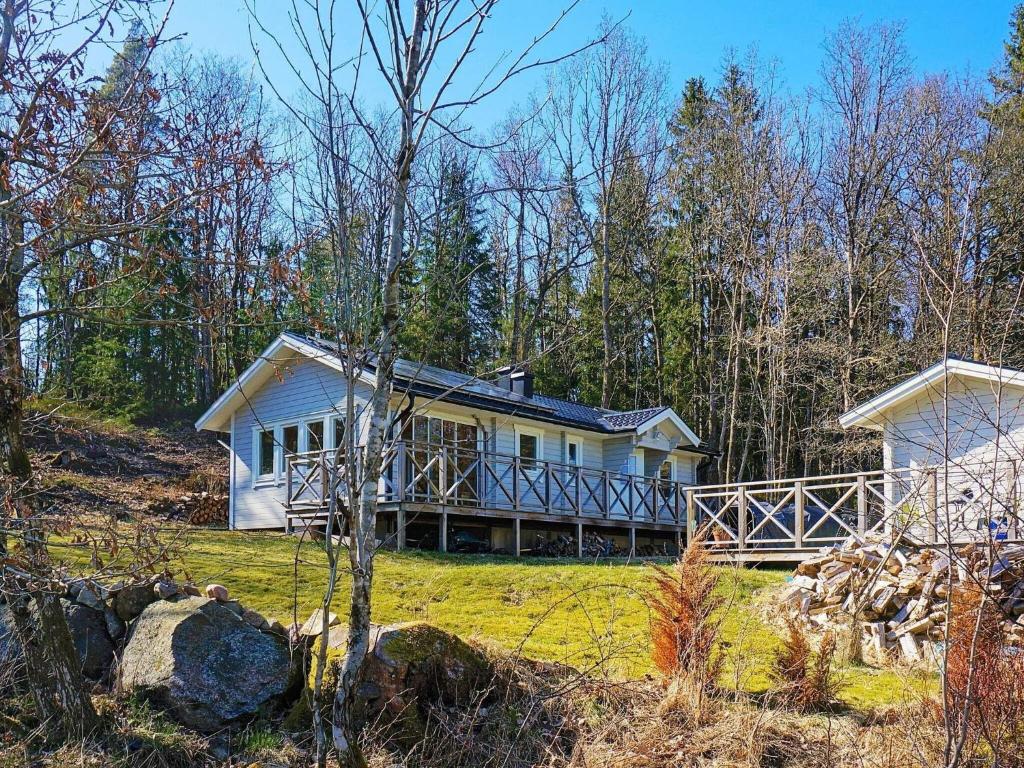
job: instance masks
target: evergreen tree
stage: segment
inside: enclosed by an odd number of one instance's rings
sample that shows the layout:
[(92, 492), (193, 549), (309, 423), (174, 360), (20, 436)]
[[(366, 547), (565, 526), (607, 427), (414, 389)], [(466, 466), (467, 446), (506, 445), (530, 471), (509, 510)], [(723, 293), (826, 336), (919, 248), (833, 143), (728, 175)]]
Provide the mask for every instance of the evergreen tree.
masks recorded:
[(494, 262), (484, 245), (478, 189), (467, 160), (456, 155), (442, 158), (432, 218), (411, 260), (410, 274), (405, 279), (411, 308), (401, 345), (413, 359), (446, 368), (463, 371), (483, 370), (494, 362), (499, 322), (499, 312)]

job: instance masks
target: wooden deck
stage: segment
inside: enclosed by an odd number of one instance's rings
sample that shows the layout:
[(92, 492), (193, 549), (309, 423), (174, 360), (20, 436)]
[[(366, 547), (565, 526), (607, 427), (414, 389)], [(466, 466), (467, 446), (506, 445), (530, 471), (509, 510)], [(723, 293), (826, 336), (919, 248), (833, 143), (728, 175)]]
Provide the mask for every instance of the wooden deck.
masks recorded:
[[(950, 497), (947, 478), (934, 468), (848, 473), (735, 484), (695, 485), (457, 447), (399, 441), (387, 452), (378, 489), (382, 512), (396, 517), (398, 547), (404, 546), (406, 521), (418, 515), (437, 515), (440, 522), (439, 541), (444, 550), (449, 516), (512, 521), (518, 554), (520, 525), (524, 522), (555, 523), (571, 527), (580, 542), (584, 526), (598, 526), (628, 535), (633, 552), (637, 530), (672, 534), (680, 544), (700, 532), (717, 562), (793, 562), (852, 536), (899, 535), (925, 543), (975, 541), (988, 537), (1019, 539), (1019, 478), (1014, 467), (1009, 496), (993, 492), (973, 494), (968, 502)], [(327, 451), (290, 456), (287, 465), (287, 525), (324, 520), (330, 492), (346, 498), (348, 463)]]
[[(555, 521), (585, 520), (589, 523), (637, 524), (671, 531), (686, 527), (684, 493), (689, 486), (683, 483), (549, 461), (527, 459), (475, 449), (400, 441), (385, 455), (378, 492), (381, 504), (400, 504), (407, 508), (444, 509), (462, 514), (517, 515), (527, 519)], [(332, 451), (317, 451), (290, 457), (287, 463), (288, 514), (292, 516), (307, 516), (327, 508), (328, 488), (345, 495), (347, 466)]]
[(911, 468), (795, 478), (747, 483), (698, 486), (687, 491), (687, 508), (691, 510), (689, 530), (703, 529), (716, 559), (727, 561), (762, 562), (797, 560), (851, 536), (902, 537), (926, 546), (996, 540), (1018, 541), (1021, 531), (1021, 477), (1018, 463), (1002, 466), (979, 466), (968, 471), (962, 466)]

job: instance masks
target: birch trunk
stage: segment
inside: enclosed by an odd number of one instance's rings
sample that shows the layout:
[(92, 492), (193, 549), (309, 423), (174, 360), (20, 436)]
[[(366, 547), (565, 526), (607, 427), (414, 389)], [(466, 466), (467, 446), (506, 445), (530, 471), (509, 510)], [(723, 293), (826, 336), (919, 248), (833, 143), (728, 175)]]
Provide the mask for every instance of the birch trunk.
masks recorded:
[(420, 71), (421, 48), (426, 19), (426, 0), (417, 0), (406, 50), (406, 67), (402, 81), (401, 129), (389, 226), (390, 236), (384, 274), (381, 329), (377, 351), (375, 387), (368, 407), (366, 443), (363, 453), (363, 466), (359, 475), (360, 492), (349, 539), (349, 553), (351, 572), (351, 598), (347, 653), (342, 664), (334, 706), (333, 738), (341, 765), (361, 768), (367, 764), (358, 743), (359, 729), (353, 718), (353, 695), (358, 674), (368, 652), (371, 624), (371, 603), (377, 508), (377, 487), (380, 476), (387, 429), (388, 408), (393, 383), (397, 333), (399, 329), (401, 295), (399, 277), (405, 246), (405, 229), (408, 194), (416, 145), (414, 135), (415, 97)]

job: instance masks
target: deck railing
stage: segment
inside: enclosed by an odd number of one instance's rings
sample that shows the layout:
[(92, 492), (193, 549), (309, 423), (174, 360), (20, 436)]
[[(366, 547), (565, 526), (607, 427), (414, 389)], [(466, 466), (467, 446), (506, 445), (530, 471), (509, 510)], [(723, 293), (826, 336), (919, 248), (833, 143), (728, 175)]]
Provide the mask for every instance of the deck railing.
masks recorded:
[(805, 549), (835, 544), (850, 536), (879, 533), (907, 535), (924, 543), (959, 542), (1001, 538), (1015, 539), (1020, 535), (1022, 477), (1019, 462), (966, 464), (953, 462), (939, 466), (827, 475), (758, 482), (697, 486), (686, 490), (689, 532), (702, 530), (710, 547), (727, 551)]
[[(686, 520), (685, 496), (688, 486), (684, 483), (556, 462), (523, 458), (465, 447), (398, 441), (385, 452), (378, 490), (379, 501), (540, 514), (569, 518), (591, 518), (683, 526)], [(325, 509), (331, 489), (342, 498), (347, 497), (349, 465), (335, 451), (315, 451), (287, 457), (287, 508), (293, 515)]]

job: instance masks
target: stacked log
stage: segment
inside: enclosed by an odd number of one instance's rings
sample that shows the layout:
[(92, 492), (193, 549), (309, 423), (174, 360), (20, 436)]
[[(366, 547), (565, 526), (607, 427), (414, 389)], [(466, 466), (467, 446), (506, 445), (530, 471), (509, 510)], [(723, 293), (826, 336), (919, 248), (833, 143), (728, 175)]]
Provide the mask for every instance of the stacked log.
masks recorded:
[(970, 543), (956, 550), (952, 559), (938, 550), (908, 545), (896, 546), (880, 538), (850, 539), (838, 546), (824, 550), (799, 565), (782, 600), (789, 611), (815, 627), (826, 628), (857, 613), (863, 638), (876, 657), (898, 655), (911, 662), (936, 656), (937, 644), (944, 642), (950, 591), (980, 585), (999, 600), (1004, 615), (1003, 628), (1008, 644), (1024, 648), (1024, 545), (997, 545), (990, 560), (987, 547)]
[(204, 491), (196, 493), (186, 493), (176, 498), (166, 498), (155, 500), (149, 504), (148, 511), (166, 518), (183, 520), (194, 525), (226, 525), (228, 521), (228, 495), (215, 494)]
[(184, 494), (178, 501), (188, 522), (195, 525), (228, 524), (228, 499), (226, 495), (213, 494), (205, 492), (190, 494)]

